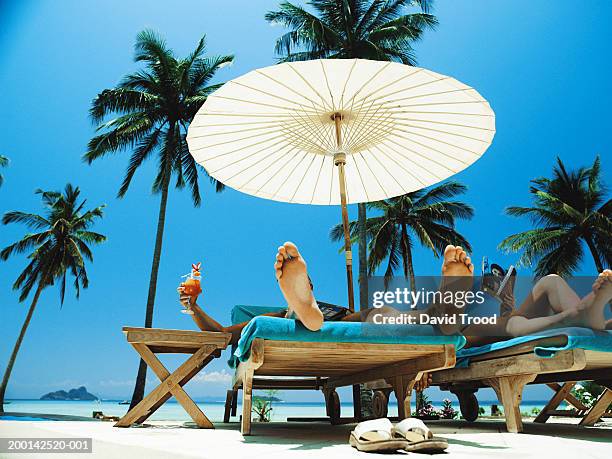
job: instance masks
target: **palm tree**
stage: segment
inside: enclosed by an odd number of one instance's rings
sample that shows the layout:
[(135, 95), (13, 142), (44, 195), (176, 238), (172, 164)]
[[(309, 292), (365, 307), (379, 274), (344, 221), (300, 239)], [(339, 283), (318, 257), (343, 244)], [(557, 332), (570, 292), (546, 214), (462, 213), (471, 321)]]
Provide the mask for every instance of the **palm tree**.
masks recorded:
[[(145, 315), (145, 327), (151, 327), (161, 253), (169, 188), (172, 176), (176, 177), (176, 188), (189, 186), (194, 205), (199, 206), (201, 201), (198, 180), (199, 167), (189, 153), (186, 138), (187, 126), (210, 94), (222, 84), (208, 85), (218, 69), (233, 62), (233, 55), (205, 57), (205, 36), (200, 40), (192, 53), (185, 58), (177, 58), (162, 38), (152, 31), (144, 30), (137, 35), (135, 47), (135, 61), (144, 63), (146, 67), (125, 77), (116, 88), (103, 90), (93, 101), (89, 114), (101, 133), (90, 140), (84, 159), (91, 164), (94, 160), (122, 150), (131, 149), (132, 153), (125, 177), (118, 193), (122, 198), (127, 192), (134, 174), (145, 161), (156, 155), (158, 166), (152, 189), (154, 193), (161, 193), (159, 212)], [(147, 367), (141, 359), (132, 399), (131, 408), (143, 399)], [(224, 185), (211, 179), (219, 192)], [(110, 115), (116, 116), (107, 122), (103, 122)]]
[[(287, 1), (280, 3), (278, 11), (268, 12), (265, 17), (268, 22), (280, 24), (291, 30), (277, 39), (275, 50), (282, 57), (281, 62), (326, 58), (358, 58), (387, 61), (397, 61), (409, 65), (416, 65), (415, 55), (411, 45), (422, 37), (425, 30), (434, 28), (437, 24), (436, 17), (428, 13), (434, 0), (310, 0), (307, 4), (311, 6), (314, 13)], [(368, 303), (367, 280), (366, 215), (366, 204), (358, 204), (358, 241), (360, 308), (365, 309)], [(421, 12), (409, 12), (409, 7), (419, 8)]]
[(29, 263), (13, 284), (13, 289), (20, 291), (19, 302), (24, 301), (34, 289), (34, 294), (27, 314), (9, 360), (0, 388), (0, 412), (3, 412), (4, 397), (13, 366), (43, 289), (58, 282), (60, 297), (60, 304), (64, 301), (67, 277), (72, 276), (74, 280), (74, 286), (77, 299), (81, 288), (87, 288), (89, 283), (85, 262), (94, 260), (89, 244), (99, 244), (105, 240), (105, 236), (90, 230), (96, 219), (102, 218), (104, 205), (84, 212), (85, 200), (80, 200), (80, 189), (67, 183), (63, 193), (50, 191), (39, 191), (45, 211), (43, 215), (16, 211), (12, 211), (5, 214), (2, 219), (2, 224), (21, 223), (36, 232), (27, 234), (21, 239), (0, 251), (0, 259), (7, 260), (10, 256), (30, 251), (28, 255)]
[[(436, 257), (440, 256), (448, 244), (460, 245), (469, 251), (471, 247), (468, 241), (455, 228), (456, 219), (471, 219), (474, 213), (470, 206), (460, 201), (448, 200), (466, 191), (466, 186), (454, 181), (449, 181), (428, 190), (420, 190), (397, 197), (367, 204), (369, 209), (376, 210), (381, 214), (367, 219), (366, 228), (369, 244), (369, 273), (371, 274), (387, 259), (387, 265), (384, 276), (387, 285), (397, 269), (402, 265), (404, 276), (410, 279), (411, 288), (416, 289), (412, 253), (415, 240), (432, 251)], [(338, 241), (343, 238), (342, 225), (336, 225), (331, 232), (331, 240)], [(351, 222), (351, 235), (356, 236), (357, 222)]]
[[(9, 164), (9, 158), (8, 158), (4, 156), (0, 155), (0, 168), (7, 167)], [(1, 187), (4, 181), (4, 178), (2, 174), (0, 174), (0, 185)]]
[(506, 210), (507, 214), (518, 217), (527, 216), (535, 228), (509, 236), (500, 243), (499, 248), (508, 252), (523, 252), (518, 263), (524, 266), (530, 266), (537, 260), (535, 275), (540, 276), (555, 273), (564, 276), (574, 272), (584, 257), (583, 243), (588, 248), (599, 272), (612, 265), (612, 247), (610, 243), (612, 236), (612, 200), (607, 199), (607, 190), (602, 181), (600, 160), (598, 156), (591, 167), (568, 171), (561, 159), (557, 157), (557, 163), (553, 168), (552, 178), (541, 177), (531, 181), (530, 191), (533, 201), (533, 207), (510, 207)]

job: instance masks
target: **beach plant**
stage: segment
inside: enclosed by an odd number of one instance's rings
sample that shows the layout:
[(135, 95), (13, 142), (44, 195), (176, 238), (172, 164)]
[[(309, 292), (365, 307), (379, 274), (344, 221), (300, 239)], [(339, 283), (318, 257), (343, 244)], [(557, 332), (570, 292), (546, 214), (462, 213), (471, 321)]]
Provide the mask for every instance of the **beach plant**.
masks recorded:
[(80, 198), (80, 188), (67, 184), (63, 192), (38, 190), (45, 212), (40, 214), (17, 211), (6, 212), (1, 220), (3, 224), (19, 223), (25, 225), (30, 231), (23, 238), (0, 251), (0, 259), (5, 261), (12, 256), (27, 252), (28, 264), (19, 275), (12, 288), (19, 291), (19, 301), (23, 302), (33, 293), (29, 309), (8, 362), (0, 388), (0, 412), (3, 411), (5, 393), (14, 364), (42, 292), (48, 287), (55, 285), (59, 286), (60, 306), (64, 302), (67, 279), (73, 277), (73, 285), (77, 299), (81, 288), (85, 289), (90, 285), (85, 263), (94, 261), (90, 245), (103, 243), (106, 238), (102, 234), (92, 231), (93, 224), (103, 216), (103, 206), (85, 210), (86, 200)]
[[(5, 156), (0, 155), (0, 168), (4, 168), (8, 166), (10, 161), (8, 160), (10, 159)], [(4, 182), (4, 177), (1, 173), (0, 175), (0, 186), (2, 186)]]
[(458, 412), (453, 408), (452, 403), (450, 399), (444, 399), (442, 403), (442, 407), (440, 411), (439, 412), (441, 418), (444, 419), (454, 419), (458, 416)]
[[(426, 30), (433, 29), (437, 24), (437, 18), (429, 12), (433, 4), (433, 0), (311, 0), (306, 3), (309, 9), (287, 1), (281, 2), (277, 10), (268, 12), (265, 17), (268, 22), (281, 25), (290, 30), (276, 40), (275, 51), (280, 57), (281, 62), (297, 61), (324, 58), (328, 59), (360, 58), (373, 60), (402, 62), (407, 65), (416, 65), (416, 58), (412, 44), (422, 38)], [(361, 202), (358, 206), (358, 227), (357, 234), (359, 269), (358, 280), (360, 309), (368, 308), (367, 275), (367, 207)]]
[(424, 418), (428, 418), (432, 417), (439, 416), (439, 414), (426, 394), (422, 391), (416, 391), (416, 407), (415, 416)]
[(259, 396), (253, 396), (253, 406), (252, 410), (258, 417), (258, 422), (269, 422), (271, 417), (271, 413), (272, 409), (271, 404), (267, 399)]
[(253, 396), (253, 406), (252, 410), (258, 417), (258, 422), (270, 422), (273, 409), (272, 403), (279, 400), (276, 396), (278, 390), (271, 389), (264, 391), (265, 396)]
[(569, 170), (559, 157), (553, 169), (551, 178), (541, 177), (532, 180), (529, 191), (532, 196), (533, 207), (512, 206), (506, 209), (507, 215), (529, 218), (534, 228), (507, 237), (500, 243), (499, 248), (506, 252), (521, 253), (519, 264), (523, 266), (531, 266), (535, 263), (535, 276), (542, 276), (554, 273), (563, 276), (571, 275), (578, 267), (584, 256), (584, 244), (587, 247), (599, 272), (612, 265), (612, 246), (609, 242), (612, 237), (612, 203), (602, 178), (600, 157), (597, 157), (591, 166)]
[(590, 408), (594, 404), (597, 399), (597, 394), (591, 393), (591, 387), (586, 387), (586, 382), (581, 382), (583, 383), (578, 383), (573, 387), (571, 391), (572, 395), (586, 406)]
[[(139, 70), (126, 76), (116, 87), (101, 91), (92, 102), (90, 110), (91, 119), (97, 127), (97, 134), (89, 142), (84, 159), (89, 164), (96, 160), (121, 151), (131, 151), (128, 167), (118, 192), (118, 197), (125, 196), (135, 174), (148, 159), (157, 158), (157, 163), (152, 188), (153, 193), (160, 194), (159, 210), (145, 313), (145, 327), (151, 327), (152, 323), (169, 190), (173, 177), (177, 188), (189, 187), (194, 205), (199, 206), (201, 202), (199, 183), (199, 172), (203, 170), (189, 153), (186, 138), (188, 125), (209, 95), (222, 84), (210, 84), (211, 80), (219, 69), (233, 61), (233, 55), (205, 57), (205, 37), (201, 38), (192, 52), (186, 58), (178, 58), (161, 36), (150, 30), (144, 30), (136, 36), (134, 61), (145, 65)], [(145, 364), (141, 359), (130, 408), (143, 398), (147, 369)], [(217, 191), (221, 191), (224, 185), (209, 177)]]
[[(415, 278), (412, 252), (416, 241), (428, 249), (437, 257), (442, 255), (447, 244), (460, 245), (467, 251), (471, 251), (471, 245), (455, 228), (456, 221), (460, 219), (471, 219), (474, 213), (472, 207), (463, 202), (452, 199), (468, 190), (466, 186), (455, 181), (448, 181), (439, 185), (382, 201), (368, 203), (368, 208), (380, 214), (367, 218), (366, 227), (369, 244), (369, 256), (368, 267), (371, 275), (386, 259), (387, 263), (384, 275), (385, 283), (389, 282), (401, 265), (405, 278), (409, 279), (411, 288), (415, 290)], [(330, 236), (334, 241), (339, 241), (343, 236), (341, 224), (332, 229)], [(350, 225), (352, 238), (356, 236), (357, 223), (353, 221)]]

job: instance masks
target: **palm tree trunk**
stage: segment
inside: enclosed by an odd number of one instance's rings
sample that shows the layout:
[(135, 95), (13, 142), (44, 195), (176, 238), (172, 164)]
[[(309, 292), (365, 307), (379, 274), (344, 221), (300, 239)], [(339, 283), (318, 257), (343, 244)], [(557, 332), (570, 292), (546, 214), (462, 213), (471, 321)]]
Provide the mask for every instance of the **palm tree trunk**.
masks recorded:
[(19, 351), (35, 309), (40, 295), (43, 289), (43, 282), (40, 282), (38, 286), (25, 319), (9, 360), (0, 388), (0, 413), (4, 413), (4, 404), (5, 394), (9, 379)]
[(403, 256), (404, 272), (405, 276), (409, 278), (411, 290), (416, 291), (416, 281), (414, 271), (410, 242), (408, 238), (408, 234), (406, 224), (402, 224), (401, 231), (402, 254)]
[[(366, 223), (367, 219), (366, 206), (363, 202), (358, 205), (358, 247), (359, 269), (358, 281), (359, 287), (359, 309), (363, 311), (368, 308), (369, 304), (368, 279), (367, 272), (367, 246)], [(360, 397), (361, 416), (366, 418), (372, 415), (372, 403), (373, 391), (361, 384), (359, 389)]]
[[(161, 196), (156, 237), (149, 286), (144, 327), (148, 328), (152, 328), (153, 315), (157, 284), (158, 273), (161, 255), (166, 214), (170, 177), (170, 173), (168, 173), (163, 186)], [(146, 363), (141, 358), (134, 389), (129, 409), (131, 409), (135, 406), (143, 399), (144, 395), (146, 381), (147, 367)]]
[(367, 247), (366, 224), (367, 217), (365, 204), (361, 203), (358, 206), (358, 247), (359, 269), (359, 275), (358, 279), (359, 287), (359, 304), (360, 310), (364, 310), (368, 308), (369, 298), (368, 298), (367, 253)]
[(602, 273), (604, 269), (603, 264), (591, 237), (592, 236), (588, 235), (584, 238), (591, 253), (593, 257), (598, 273)]

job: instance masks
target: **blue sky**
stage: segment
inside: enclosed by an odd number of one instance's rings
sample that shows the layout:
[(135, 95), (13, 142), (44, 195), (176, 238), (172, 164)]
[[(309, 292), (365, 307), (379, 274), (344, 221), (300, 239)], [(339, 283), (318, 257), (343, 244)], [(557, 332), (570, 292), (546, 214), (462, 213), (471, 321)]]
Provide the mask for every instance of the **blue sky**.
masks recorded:
[[(89, 267), (91, 285), (78, 302), (69, 294), (62, 309), (56, 289), (45, 290), (17, 360), (7, 397), (39, 397), (42, 393), (83, 384), (101, 397), (129, 397), (138, 359), (121, 334), (122, 325), (142, 325), (159, 199), (149, 193), (154, 163), (147, 164), (137, 175), (126, 198), (115, 199), (128, 159), (124, 153), (88, 166), (80, 160), (93, 130), (87, 115), (90, 102), (100, 90), (114, 86), (123, 75), (138, 68), (132, 61), (132, 46), (137, 32), (147, 27), (160, 31), (178, 54), (186, 54), (205, 33), (210, 54), (235, 53), (235, 64), (217, 74), (220, 82), (274, 62), (273, 44), (283, 29), (266, 24), (262, 15), (279, 3), (275, 0), (225, 2), (206, 0), (167, 2), (131, 0), (99, 2), (64, 1), (0, 2), (0, 153), (12, 158), (0, 194), (0, 211), (40, 209), (34, 189), (61, 189), (67, 181), (80, 186), (90, 205), (107, 204), (105, 217), (97, 229), (108, 236), (108, 242), (95, 249), (95, 263)], [(506, 205), (529, 204), (528, 183), (532, 177), (549, 174), (557, 154), (570, 166), (588, 165), (600, 153), (606, 180), (610, 183), (611, 160), (609, 43), (612, 37), (607, 19), (612, 16), (610, 2), (536, 1), (491, 2), (438, 0), (434, 8), (441, 24), (415, 47), (420, 65), (454, 77), (476, 88), (491, 104), (497, 115), (497, 133), (492, 146), (482, 159), (455, 177), (470, 187), (464, 198), (477, 211), (474, 219), (458, 226), (475, 248), (475, 256), (487, 255), (508, 264), (517, 257), (497, 255), (496, 246), (506, 235), (528, 228), (526, 223), (503, 215)], [(281, 204), (252, 197), (230, 190), (218, 195), (204, 180), (203, 206), (194, 209), (187, 192), (171, 191), (160, 273), (154, 325), (165, 328), (195, 328), (188, 316), (180, 314), (174, 288), (193, 261), (204, 261), (204, 307), (225, 323), (234, 304), (284, 305), (271, 270), (276, 247), (287, 238), (297, 242), (308, 259), (318, 298), (342, 305), (345, 299), (343, 257), (328, 239), (329, 228), (340, 221), (340, 208)], [(3, 371), (26, 311), (26, 304), (20, 304), (10, 286), (26, 262), (18, 257), (0, 264), (0, 367)], [(224, 357), (212, 363), (188, 390), (194, 397), (223, 396), (228, 384)], [(424, 250), (415, 250), (416, 275), (437, 274), (440, 263)], [(13, 225), (0, 228), (1, 247), (22, 236), (24, 229)], [(526, 398), (542, 398), (548, 394), (545, 388), (528, 388)], [(319, 400), (321, 395), (300, 393), (285, 398)], [(579, 273), (592, 274), (595, 267), (587, 257)]]

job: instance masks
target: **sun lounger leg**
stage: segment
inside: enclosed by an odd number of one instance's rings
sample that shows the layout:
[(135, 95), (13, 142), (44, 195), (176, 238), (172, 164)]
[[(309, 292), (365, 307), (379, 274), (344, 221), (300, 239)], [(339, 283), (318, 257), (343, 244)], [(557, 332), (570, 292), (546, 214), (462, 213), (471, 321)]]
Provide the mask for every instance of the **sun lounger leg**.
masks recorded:
[(576, 382), (566, 382), (558, 388), (553, 396), (534, 420), (534, 422), (539, 423), (544, 423), (548, 420), (550, 416), (550, 412), (554, 410), (566, 399), (570, 392), (573, 387), (575, 386)]
[(251, 433), (252, 390), (253, 376), (253, 369), (249, 367), (245, 372), (242, 383), (243, 383), (243, 404), (242, 409), (241, 432), (244, 435), (250, 435)]
[(580, 422), (580, 425), (587, 426), (593, 426), (600, 419), (612, 402), (612, 391), (610, 388), (606, 388), (589, 411), (588, 411), (584, 417)]
[(514, 433), (518, 433), (523, 431), (522, 417), (520, 411), (520, 403), (524, 386), (536, 378), (537, 374), (525, 374), (527, 375), (506, 376), (497, 378), (485, 379), (484, 383), (490, 385), (495, 391), (499, 400), (503, 405), (507, 428), (508, 432)]
[(413, 388), (417, 380), (419, 380), (423, 373), (419, 373), (415, 375), (408, 375), (398, 376), (387, 380), (388, 382), (393, 388), (398, 404), (398, 415), (400, 420), (411, 416), (411, 397)]
[(223, 421), (224, 423), (228, 423), (230, 419), (230, 415), (231, 409), (233, 403), (233, 399), (234, 391), (232, 390), (228, 390), (226, 394), (226, 399), (224, 409), (224, 416)]
[(237, 412), (237, 408), (238, 392), (239, 391), (235, 390), (233, 392), (231, 408), (231, 416), (236, 416)]

